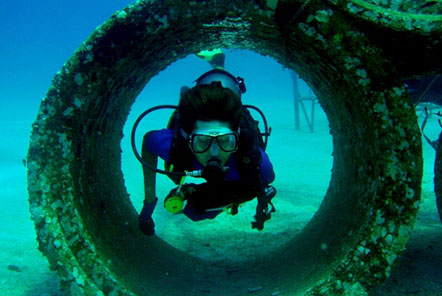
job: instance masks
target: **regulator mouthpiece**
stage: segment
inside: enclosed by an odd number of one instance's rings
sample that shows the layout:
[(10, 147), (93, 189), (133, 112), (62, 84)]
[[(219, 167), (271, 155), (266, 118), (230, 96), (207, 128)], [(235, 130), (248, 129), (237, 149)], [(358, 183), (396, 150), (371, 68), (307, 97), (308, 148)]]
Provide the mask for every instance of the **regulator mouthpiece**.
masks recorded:
[(210, 159), (202, 171), (202, 177), (208, 181), (209, 182), (218, 182), (223, 181), (229, 169), (228, 167), (223, 167), (218, 159)]

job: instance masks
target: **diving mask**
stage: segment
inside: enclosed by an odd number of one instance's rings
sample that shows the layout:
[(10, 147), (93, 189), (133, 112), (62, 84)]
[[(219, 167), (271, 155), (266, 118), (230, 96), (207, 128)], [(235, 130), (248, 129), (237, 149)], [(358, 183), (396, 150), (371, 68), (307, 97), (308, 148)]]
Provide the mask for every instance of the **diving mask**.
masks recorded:
[(189, 139), (190, 147), (194, 153), (204, 153), (210, 148), (215, 140), (221, 150), (225, 152), (233, 152), (237, 150), (238, 146), (238, 134), (227, 128), (218, 128), (216, 129), (198, 129), (190, 135)]

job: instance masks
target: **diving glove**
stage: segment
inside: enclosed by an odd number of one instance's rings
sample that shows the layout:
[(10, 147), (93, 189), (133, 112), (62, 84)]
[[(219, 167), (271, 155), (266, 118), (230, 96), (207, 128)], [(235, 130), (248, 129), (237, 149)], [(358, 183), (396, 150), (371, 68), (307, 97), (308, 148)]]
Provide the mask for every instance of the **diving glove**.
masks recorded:
[[(264, 222), (271, 219), (271, 213), (275, 212), (276, 210), (272, 202), (271, 201), (276, 194), (276, 189), (272, 186), (268, 185), (264, 190), (264, 194), (262, 196), (258, 196), (258, 201), (255, 218), (255, 221), (252, 221), (252, 229), (256, 229), (260, 231), (264, 229)], [(270, 203), (271, 208), (267, 207)]]
[(139, 225), (140, 229), (145, 235), (150, 236), (155, 234), (155, 224), (152, 218), (152, 215), (158, 200), (158, 197), (154, 202), (150, 203), (144, 202), (144, 205), (142, 211), (141, 211), (138, 219), (139, 221)]

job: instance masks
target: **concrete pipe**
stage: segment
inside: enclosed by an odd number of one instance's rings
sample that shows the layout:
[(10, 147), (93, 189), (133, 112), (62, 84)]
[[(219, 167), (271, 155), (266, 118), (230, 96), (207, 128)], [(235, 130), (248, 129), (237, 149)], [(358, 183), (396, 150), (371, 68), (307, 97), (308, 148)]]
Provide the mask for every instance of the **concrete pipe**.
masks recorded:
[[(248, 293), (247, 289), (260, 283), (262, 296), (278, 291), (283, 295), (364, 295), (371, 286), (385, 279), (406, 243), (418, 209), (422, 168), (420, 136), (414, 112), (395, 66), (377, 42), (371, 40), (364, 30), (375, 30), (381, 26), (350, 11), (351, 6), (319, 1), (248, 1), (244, 0), (190, 1), (140, 1), (116, 13), (87, 39), (55, 76), (34, 123), (28, 156), (28, 183), (30, 208), (36, 228), (39, 247), (72, 295), (235, 295)], [(299, 73), (314, 90), (328, 116), (334, 144), (334, 163), (329, 188), (319, 210), (301, 233), (290, 241), (259, 260), (244, 262), (209, 262), (176, 249), (157, 237), (144, 237), (138, 228), (137, 214), (129, 199), (120, 166), (120, 144), (123, 126), (132, 103), (149, 80), (171, 63), (192, 53), (215, 47), (247, 49), (270, 56)], [(403, 28), (400, 33), (407, 35), (412, 29)], [(384, 10), (372, 6), (381, 16)], [(235, 273), (227, 272), (232, 265)]]

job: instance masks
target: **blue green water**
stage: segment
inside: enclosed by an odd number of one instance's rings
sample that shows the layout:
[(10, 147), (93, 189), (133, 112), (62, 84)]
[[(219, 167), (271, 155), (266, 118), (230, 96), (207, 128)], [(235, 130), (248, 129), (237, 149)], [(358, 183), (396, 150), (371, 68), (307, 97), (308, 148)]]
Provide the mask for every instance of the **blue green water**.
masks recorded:
[[(133, 1), (8, 1), (2, 0), (0, 12), (0, 133), (2, 137), (0, 144), (0, 243), (0, 295), (63, 295), (58, 287), (56, 275), (51, 272), (45, 259), (38, 251), (33, 226), (28, 210), (26, 184), (26, 171), (22, 161), (26, 156), (31, 125), (36, 116), (40, 102), (50, 85), (53, 76), (90, 33), (116, 10), (125, 6)], [(255, 104), (262, 108), (274, 130), (269, 147), (269, 153), (275, 165), (278, 188), (282, 194), (298, 196), (293, 200), (285, 200), (282, 196), (278, 214), (266, 225), (270, 239), (274, 244), (283, 243), (287, 238), (283, 233), (300, 231), (286, 226), (301, 228), (315, 212), (327, 187), (332, 163), (331, 144), (327, 120), (319, 105), (316, 105), (315, 133), (311, 134), (303, 120), (300, 132), (293, 129), (293, 93), (292, 82), (289, 72), (272, 59), (247, 51), (227, 50), (226, 69), (245, 78), (247, 86), (244, 102)], [(442, 230), (435, 208), (432, 187), (432, 165), (434, 161), (434, 151), (424, 143), (425, 168), (422, 208), (415, 231), (410, 242), (410, 248), (387, 290), (407, 287), (407, 292), (416, 295), (440, 295), (442, 264), (441, 244)], [(182, 85), (193, 85), (193, 81), (202, 73), (210, 69), (209, 64), (192, 55), (175, 63), (152, 79), (134, 105), (125, 130), (126, 136), (133, 121), (143, 110), (156, 104), (176, 104), (179, 90)], [(196, 228), (189, 222), (183, 225), (181, 218), (171, 218), (158, 210), (156, 217), (158, 234), (164, 239), (180, 248), (193, 254), (192, 245), (212, 239), (212, 246), (196, 256), (232, 256), (228, 252), (235, 252), (236, 256), (244, 255), (241, 246), (228, 240), (215, 242), (206, 231), (232, 222), (223, 217)], [(132, 155), (126, 137), (122, 141), (123, 155), (123, 167), (129, 192), (136, 208), (140, 209), (142, 197), (141, 170)], [(253, 208), (246, 208), (242, 211), (249, 214), (235, 218), (235, 228), (230, 234), (246, 239), (255, 233), (250, 231), (249, 224)], [(431, 122), (429, 132), (433, 137), (438, 135), (439, 130), (436, 122)], [(309, 95), (308, 88), (301, 81), (301, 94)], [(182, 224), (183, 228), (172, 233), (173, 227)], [(275, 239), (271, 232), (281, 234)], [(375, 295), (390, 295), (383, 291)]]

